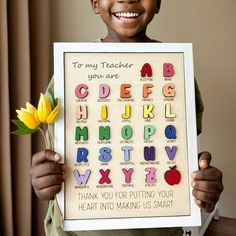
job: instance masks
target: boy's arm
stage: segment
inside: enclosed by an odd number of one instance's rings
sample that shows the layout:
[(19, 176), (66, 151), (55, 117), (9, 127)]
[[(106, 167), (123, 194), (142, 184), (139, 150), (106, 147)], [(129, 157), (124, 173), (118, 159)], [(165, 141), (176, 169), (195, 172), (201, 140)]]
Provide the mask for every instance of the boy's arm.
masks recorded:
[[(199, 170), (192, 173), (192, 185), (193, 189), (192, 193), (198, 206), (207, 212), (213, 211), (223, 189), (222, 176), (222, 172), (216, 168), (210, 165), (211, 159), (211, 154), (208, 152), (203, 152), (199, 154)], [(195, 82), (195, 93), (196, 107), (197, 129), (198, 136), (202, 130), (202, 119), (204, 107), (201, 97), (200, 91), (196, 79)]]
[(201, 134), (202, 130), (202, 119), (203, 115), (204, 107), (200, 92), (196, 79), (195, 80), (195, 95), (196, 111), (197, 128), (197, 135)]

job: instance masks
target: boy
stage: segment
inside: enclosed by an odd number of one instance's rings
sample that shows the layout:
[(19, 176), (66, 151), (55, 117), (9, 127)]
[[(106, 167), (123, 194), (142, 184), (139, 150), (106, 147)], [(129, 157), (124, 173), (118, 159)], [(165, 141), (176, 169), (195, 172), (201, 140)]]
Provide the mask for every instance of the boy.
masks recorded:
[[(159, 42), (149, 38), (146, 34), (146, 28), (160, 8), (161, 0), (91, 0), (92, 6), (95, 13), (100, 15), (107, 28), (107, 36), (100, 41), (102, 42)], [(47, 200), (51, 200), (61, 189), (61, 185), (65, 178), (64, 174), (65, 166), (58, 163), (61, 158), (59, 154), (49, 150), (45, 150), (35, 154), (32, 159), (32, 166), (31, 170), (32, 184), (39, 198)], [(192, 174), (193, 181), (192, 182), (193, 192), (192, 192), (198, 206), (208, 212), (212, 212), (223, 188), (222, 181), (222, 173), (214, 167), (210, 166), (211, 156), (209, 152), (204, 152), (199, 155), (199, 162), (200, 170), (196, 171)], [(122, 230), (104, 231), (78, 232), (62, 232), (60, 213), (56, 200), (50, 201), (48, 213), (45, 222), (45, 227), (47, 235), (110, 235), (110, 234), (123, 236), (130, 235), (182, 235), (182, 228), (152, 229)], [(203, 106), (197, 86), (196, 87), (196, 100), (198, 133), (201, 133), (201, 118), (203, 110)]]

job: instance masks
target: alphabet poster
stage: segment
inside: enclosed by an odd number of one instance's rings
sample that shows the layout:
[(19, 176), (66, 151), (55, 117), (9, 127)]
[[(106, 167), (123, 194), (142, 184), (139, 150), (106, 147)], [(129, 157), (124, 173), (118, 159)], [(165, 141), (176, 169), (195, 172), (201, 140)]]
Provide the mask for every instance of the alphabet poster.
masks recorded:
[(63, 155), (66, 166), (66, 178), (63, 190), (58, 194), (58, 201), (64, 220), (64, 230), (86, 230), (189, 226), (200, 225), (200, 212), (192, 197), (191, 190), (191, 172), (198, 169), (197, 158), (196, 123), (192, 48), (191, 44), (139, 43), (56, 43), (55, 48), (55, 95), (61, 101), (62, 107), (60, 118), (55, 127), (55, 150)]

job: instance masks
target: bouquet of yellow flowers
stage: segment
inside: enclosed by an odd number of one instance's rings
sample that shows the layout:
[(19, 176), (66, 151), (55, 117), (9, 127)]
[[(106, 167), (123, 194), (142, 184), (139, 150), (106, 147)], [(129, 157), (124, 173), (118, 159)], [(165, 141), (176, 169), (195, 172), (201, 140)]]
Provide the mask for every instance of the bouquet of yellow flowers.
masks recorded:
[(41, 93), (37, 108), (28, 102), (26, 102), (26, 108), (20, 108), (20, 110), (16, 110), (18, 119), (13, 119), (12, 122), (19, 128), (11, 133), (18, 135), (22, 135), (31, 134), (39, 130), (42, 134), (45, 142), (46, 148), (47, 148), (51, 147), (47, 141), (45, 133), (43, 130), (42, 126), (46, 124), (48, 130), (50, 125), (54, 123), (56, 120), (60, 111), (60, 104), (58, 99), (54, 99), (52, 95), (48, 92), (49, 93), (43, 94)]

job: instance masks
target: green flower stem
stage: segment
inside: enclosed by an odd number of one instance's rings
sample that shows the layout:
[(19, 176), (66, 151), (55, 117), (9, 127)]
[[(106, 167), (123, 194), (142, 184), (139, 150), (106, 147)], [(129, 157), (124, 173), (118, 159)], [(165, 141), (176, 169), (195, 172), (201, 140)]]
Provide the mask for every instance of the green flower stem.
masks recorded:
[(52, 149), (53, 150), (54, 149), (53, 144), (53, 125), (49, 124), (48, 123), (47, 127), (48, 125), (46, 135), (48, 142), (48, 144), (51, 150)]
[(38, 128), (41, 133), (43, 136), (45, 144), (46, 149), (49, 149), (49, 147), (45, 134), (43, 130), (39, 127), (40, 128)]

